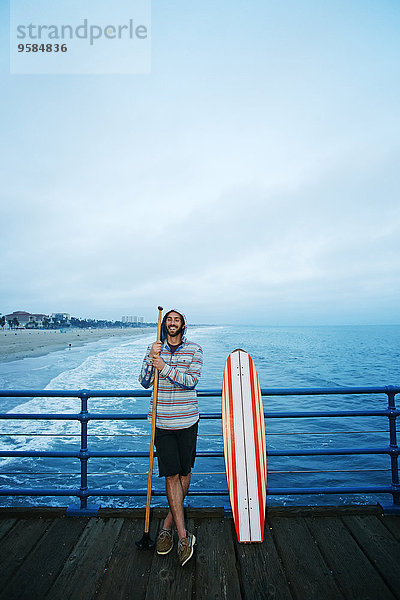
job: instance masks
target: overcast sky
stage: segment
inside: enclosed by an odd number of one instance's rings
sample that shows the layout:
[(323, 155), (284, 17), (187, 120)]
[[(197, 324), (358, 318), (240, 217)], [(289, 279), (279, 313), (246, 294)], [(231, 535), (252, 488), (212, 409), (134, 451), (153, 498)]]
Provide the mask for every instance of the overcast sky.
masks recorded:
[(155, 321), (157, 304), (182, 308), (191, 321), (212, 323), (295, 324), (399, 323), (400, 275), (399, 271), (400, 215), (399, 187), (400, 141), (400, 4), (398, 0), (253, 0), (152, 1), (152, 66), (150, 75), (9, 75), (9, 16), (7, 2), (1, 2), (1, 236), (0, 312), (70, 312), (73, 316), (118, 319), (123, 315), (141, 315)]

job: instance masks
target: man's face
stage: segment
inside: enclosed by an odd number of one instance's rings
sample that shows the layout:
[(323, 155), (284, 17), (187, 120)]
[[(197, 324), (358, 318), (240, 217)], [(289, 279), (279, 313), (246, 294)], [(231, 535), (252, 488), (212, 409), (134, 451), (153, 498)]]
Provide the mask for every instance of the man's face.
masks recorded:
[(173, 337), (178, 335), (182, 333), (183, 329), (183, 324), (182, 317), (177, 313), (173, 311), (169, 313), (166, 319), (166, 328), (169, 335)]

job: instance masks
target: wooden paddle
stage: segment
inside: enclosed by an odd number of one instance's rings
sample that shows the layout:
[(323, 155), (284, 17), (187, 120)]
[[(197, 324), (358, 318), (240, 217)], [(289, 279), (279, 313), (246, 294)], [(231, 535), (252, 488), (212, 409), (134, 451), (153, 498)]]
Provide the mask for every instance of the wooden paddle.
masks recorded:
[[(152, 484), (153, 463), (154, 455), (154, 444), (155, 436), (156, 418), (157, 398), (159, 373), (158, 369), (155, 369), (154, 377), (153, 390), (152, 410), (151, 431), (149, 466), (148, 475), (147, 494), (144, 533), (141, 539), (135, 543), (141, 549), (149, 549), (154, 546), (154, 542), (150, 537), (149, 533), (150, 515), (151, 488)], [(161, 318), (163, 307), (158, 306), (158, 312), (157, 341), (161, 341)]]

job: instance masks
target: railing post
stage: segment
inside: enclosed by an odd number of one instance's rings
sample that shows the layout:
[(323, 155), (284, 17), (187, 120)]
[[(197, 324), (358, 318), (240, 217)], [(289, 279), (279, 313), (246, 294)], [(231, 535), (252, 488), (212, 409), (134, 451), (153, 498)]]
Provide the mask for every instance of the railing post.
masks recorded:
[(387, 386), (388, 407), (389, 433), (389, 446), (391, 451), (395, 451), (390, 454), (392, 480), (391, 485), (393, 490), (392, 492), (393, 504), (380, 503), (385, 513), (396, 513), (396, 514), (400, 513), (400, 484), (399, 477), (398, 450), (396, 426), (396, 420), (397, 416), (396, 412), (395, 393), (393, 386)]
[(81, 445), (80, 452), (81, 474), (80, 497), (81, 509), (83, 510), (87, 509), (87, 497), (85, 494), (87, 491), (87, 472), (88, 454), (87, 439), (88, 417), (87, 419), (88, 411), (88, 397), (84, 390), (81, 397), (81, 410), (80, 414), (81, 432)]
[(88, 487), (87, 470), (89, 454), (88, 443), (88, 406), (89, 390), (81, 390), (79, 395), (81, 402), (81, 409), (78, 417), (81, 425), (80, 440), (80, 450), (79, 454), (80, 464), (80, 488), (79, 493), (80, 503), (80, 507), (73, 505), (68, 507), (67, 511), (67, 515), (72, 516), (81, 515), (96, 516), (101, 505), (95, 505), (88, 507), (87, 498)]

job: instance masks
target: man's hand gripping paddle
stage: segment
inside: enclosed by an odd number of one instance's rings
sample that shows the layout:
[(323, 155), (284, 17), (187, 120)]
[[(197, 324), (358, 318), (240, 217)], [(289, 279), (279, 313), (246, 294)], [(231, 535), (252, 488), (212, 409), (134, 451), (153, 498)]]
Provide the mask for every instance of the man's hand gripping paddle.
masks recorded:
[[(155, 367), (154, 378), (153, 391), (152, 410), (151, 431), (150, 451), (148, 476), (146, 508), (144, 532), (142, 538), (138, 541), (135, 542), (139, 549), (149, 549), (154, 546), (154, 542), (149, 535), (150, 513), (151, 490), (152, 482), (153, 463), (154, 455), (154, 449), (155, 431), (156, 419), (157, 399), (158, 387), (159, 371)], [(158, 306), (158, 312), (157, 341), (161, 341), (161, 318), (163, 307)]]

